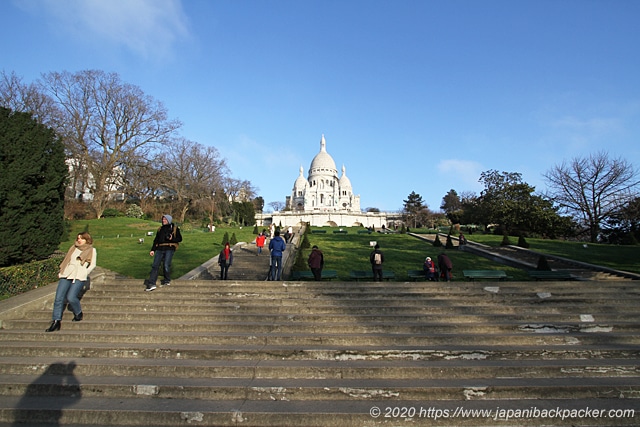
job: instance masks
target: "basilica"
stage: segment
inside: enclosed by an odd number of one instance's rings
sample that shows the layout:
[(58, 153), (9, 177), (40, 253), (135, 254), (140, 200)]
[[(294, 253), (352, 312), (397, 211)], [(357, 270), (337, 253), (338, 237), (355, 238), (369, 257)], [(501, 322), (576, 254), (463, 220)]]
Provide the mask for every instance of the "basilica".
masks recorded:
[(342, 165), (342, 174), (339, 178), (333, 157), (326, 151), (326, 142), (323, 134), (320, 143), (320, 151), (312, 160), (309, 170), (308, 178), (304, 178), (302, 165), (300, 169), (300, 173), (294, 184), (291, 195), (287, 199), (286, 205), (289, 210), (295, 212), (304, 212), (308, 211), (325, 212), (337, 211), (350, 212), (360, 212), (360, 196), (354, 195), (351, 183), (346, 174), (346, 168)]
[(354, 194), (351, 181), (346, 174), (346, 168), (342, 166), (340, 177), (332, 156), (327, 152), (326, 141), (323, 134), (320, 141), (320, 150), (312, 160), (308, 171), (308, 175), (305, 179), (303, 166), (299, 170), (299, 175), (294, 183), (290, 196), (286, 196), (286, 206), (284, 210), (267, 214), (256, 214), (258, 226), (273, 224), (284, 226), (294, 226), (307, 223), (313, 226), (354, 227), (369, 227), (380, 228), (383, 224), (387, 225), (387, 214), (378, 212), (361, 212), (360, 195)]

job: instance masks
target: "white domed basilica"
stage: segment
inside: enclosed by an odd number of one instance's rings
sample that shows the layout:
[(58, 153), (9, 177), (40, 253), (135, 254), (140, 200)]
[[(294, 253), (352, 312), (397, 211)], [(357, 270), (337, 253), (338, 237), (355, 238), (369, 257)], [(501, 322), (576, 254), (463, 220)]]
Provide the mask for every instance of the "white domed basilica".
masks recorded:
[(326, 149), (326, 142), (323, 134), (320, 143), (320, 151), (313, 159), (309, 169), (308, 178), (304, 178), (302, 165), (300, 168), (299, 175), (294, 184), (291, 196), (287, 197), (287, 209), (293, 212), (304, 212), (308, 211), (325, 212), (360, 212), (360, 197), (353, 194), (352, 185), (346, 174), (346, 168), (342, 165), (342, 173), (340, 177), (333, 159)]
[(381, 212), (361, 212), (360, 195), (354, 195), (351, 182), (346, 173), (346, 169), (343, 165), (340, 177), (334, 161), (327, 151), (325, 138), (323, 134), (320, 143), (320, 150), (311, 162), (307, 178), (304, 177), (304, 171), (302, 165), (299, 170), (299, 175), (295, 181), (290, 196), (286, 196), (286, 206), (284, 210), (271, 213), (262, 213), (256, 214), (257, 226), (267, 226), (271, 224), (286, 226), (292, 226), (308, 224), (312, 226), (353, 227), (374, 227), (378, 229), (383, 225), (389, 226), (387, 220), (394, 215)]

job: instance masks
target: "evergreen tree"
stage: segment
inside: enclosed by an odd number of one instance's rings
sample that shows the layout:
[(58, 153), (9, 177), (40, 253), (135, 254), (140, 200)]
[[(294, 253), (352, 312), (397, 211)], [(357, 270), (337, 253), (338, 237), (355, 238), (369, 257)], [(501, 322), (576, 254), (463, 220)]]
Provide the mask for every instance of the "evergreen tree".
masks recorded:
[(503, 240), (502, 238), (501, 246), (508, 246), (512, 244), (507, 233), (505, 232), (503, 235)]
[(434, 247), (441, 247), (443, 246), (441, 241), (439, 237), (440, 236), (436, 234), (433, 244)]
[(253, 234), (255, 235), (258, 235), (259, 233), (258, 227), (256, 223), (253, 230)]
[(445, 248), (449, 249), (453, 249), (454, 247), (451, 236), (451, 234), (448, 234), (447, 237), (445, 245)]
[(8, 109), (0, 107), (0, 222), (0, 267), (46, 258), (56, 250), (64, 233), (64, 196), (66, 179), (68, 175), (63, 144), (52, 130), (39, 123), (28, 113), (15, 113)]
[(228, 232), (225, 231), (221, 244), (224, 246), (228, 241), (229, 243), (229, 236)]
[(529, 248), (530, 245), (528, 243), (523, 235), (521, 234), (519, 237), (518, 241), (517, 246), (524, 248)]
[(540, 255), (539, 260), (538, 258), (537, 270), (548, 271), (552, 270), (551, 269), (548, 263), (548, 262), (547, 258), (543, 255)]
[(233, 232), (231, 238), (229, 242), (231, 246), (233, 246), (238, 243), (238, 241), (235, 232)]
[(308, 266), (306, 261), (304, 252), (301, 247), (297, 252), (295, 262), (293, 266), (293, 271), (302, 271), (307, 270)]
[(304, 234), (303, 239), (300, 245), (301, 250), (302, 249), (306, 249), (310, 247), (311, 247), (307, 234)]

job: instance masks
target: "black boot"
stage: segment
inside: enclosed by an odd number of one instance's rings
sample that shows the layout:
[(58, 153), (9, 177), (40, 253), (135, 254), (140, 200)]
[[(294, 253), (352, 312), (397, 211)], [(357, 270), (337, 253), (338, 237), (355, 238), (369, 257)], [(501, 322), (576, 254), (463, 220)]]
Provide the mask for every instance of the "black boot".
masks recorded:
[(81, 312), (76, 315), (75, 313), (74, 315), (74, 319), (73, 317), (72, 321), (77, 322), (83, 320), (83, 312)]
[(45, 330), (45, 332), (52, 332), (60, 330), (61, 322), (60, 320), (54, 320), (48, 329)]

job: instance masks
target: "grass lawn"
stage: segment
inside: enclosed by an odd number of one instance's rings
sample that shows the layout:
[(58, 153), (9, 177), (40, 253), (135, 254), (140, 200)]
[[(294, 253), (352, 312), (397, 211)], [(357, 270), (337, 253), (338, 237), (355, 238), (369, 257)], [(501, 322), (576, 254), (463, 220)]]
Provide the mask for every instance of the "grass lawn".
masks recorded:
[[(339, 280), (349, 280), (349, 271), (354, 270), (370, 270), (369, 255), (372, 250), (370, 242), (377, 241), (385, 255), (384, 268), (395, 272), (397, 282), (408, 280), (407, 270), (422, 269), (422, 264), (427, 255), (435, 259), (439, 253), (446, 252), (454, 264), (454, 279), (463, 280), (462, 269), (490, 269), (503, 270), (515, 280), (530, 280), (525, 271), (495, 263), (487, 259), (464, 252), (434, 247), (428, 243), (404, 234), (357, 234), (358, 228), (345, 228), (348, 234), (333, 234), (339, 228), (311, 228), (326, 230), (326, 234), (308, 234), (310, 245), (318, 245), (325, 255), (325, 269), (337, 270)], [(154, 235), (148, 237), (147, 232), (155, 232), (161, 223), (129, 218), (107, 218), (96, 220), (74, 221), (68, 241), (61, 243), (60, 249), (65, 252), (73, 242), (75, 235), (87, 226), (94, 239), (94, 245), (98, 252), (98, 265), (129, 277), (143, 280), (149, 275), (152, 259), (149, 254)], [(581, 242), (556, 241), (537, 239), (526, 239), (532, 250), (603, 265), (618, 269), (640, 273), (640, 246), (619, 246), (588, 244), (586, 249)], [(203, 229), (193, 229), (181, 226), (183, 240), (173, 262), (173, 278), (180, 277), (218, 254), (222, 247), (225, 230), (230, 236), (235, 232), (237, 241), (252, 242), (255, 238), (252, 227), (216, 228), (216, 233), (210, 233)], [(501, 245), (502, 236), (474, 234), (466, 236), (469, 240), (493, 246)], [(303, 256), (307, 257), (311, 249), (305, 249)], [(517, 243), (517, 238), (512, 238), (513, 244)], [(145, 239), (144, 243), (139, 243), (140, 238)]]
[[(149, 254), (156, 231), (161, 224), (156, 221), (148, 221), (122, 217), (124, 218), (105, 218), (97, 220), (81, 220), (72, 222), (72, 229), (68, 241), (61, 243), (60, 250), (66, 252), (73, 242), (77, 233), (82, 232), (88, 225), (88, 231), (93, 237), (98, 256), (97, 265), (132, 278), (143, 280), (148, 277), (153, 259)], [(180, 227), (183, 240), (173, 259), (172, 278), (178, 278), (210, 259), (218, 255), (223, 246), (222, 240), (226, 230), (230, 239), (234, 232), (238, 241), (250, 242), (254, 240), (253, 227), (217, 227), (214, 233), (208, 232), (204, 229), (192, 229), (188, 227)], [(148, 236), (146, 232), (153, 232), (154, 235)], [(144, 243), (139, 243), (140, 238), (144, 239)]]
[[(312, 230), (327, 230), (326, 234), (308, 234), (310, 246), (317, 245), (324, 255), (325, 259), (325, 269), (337, 270), (339, 280), (349, 280), (349, 271), (354, 270), (371, 270), (369, 255), (373, 249), (370, 243), (376, 241), (385, 255), (384, 269), (394, 271), (397, 281), (403, 281), (410, 280), (407, 275), (407, 270), (421, 270), (425, 258), (429, 256), (435, 260), (440, 253), (445, 252), (451, 258), (453, 265), (454, 280), (465, 280), (462, 276), (462, 269), (490, 269), (503, 270), (515, 280), (530, 280), (525, 271), (495, 263), (485, 258), (456, 250), (447, 250), (443, 247), (437, 248), (428, 243), (405, 234), (384, 234), (375, 232), (370, 234), (357, 234), (358, 228), (345, 228), (348, 234), (332, 234), (339, 228), (319, 227), (312, 227)], [(311, 249), (304, 249), (305, 260)]]
[[(587, 243), (585, 248), (585, 242), (538, 239), (531, 238), (526, 240), (530, 245), (529, 249), (538, 252), (550, 254), (579, 261), (600, 265), (615, 269), (637, 273), (640, 273), (640, 245), (629, 246), (598, 244)], [(476, 242), (491, 246), (499, 246), (502, 241), (502, 236), (495, 235), (467, 234), (467, 240)], [(515, 245), (518, 241), (518, 237), (510, 237), (511, 242)]]

